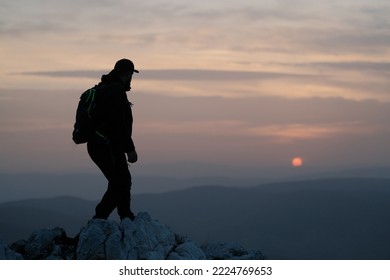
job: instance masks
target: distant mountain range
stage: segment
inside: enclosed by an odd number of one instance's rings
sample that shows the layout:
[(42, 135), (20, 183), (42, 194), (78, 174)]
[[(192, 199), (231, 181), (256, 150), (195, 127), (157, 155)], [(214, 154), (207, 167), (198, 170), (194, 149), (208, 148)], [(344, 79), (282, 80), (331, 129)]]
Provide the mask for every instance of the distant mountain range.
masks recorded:
[[(340, 178), (309, 180), (264, 184), (254, 187), (239, 188), (215, 186), (198, 187), (158, 194), (144, 194), (134, 195), (132, 199), (135, 212), (146, 211), (178, 233), (189, 236), (200, 244), (217, 241), (238, 242), (248, 247), (261, 251), (270, 259), (390, 259), (390, 178)], [(65, 228), (69, 235), (76, 235), (80, 229), (93, 214), (96, 201), (86, 200), (73, 197), (58, 197), (49, 199), (34, 199), (10, 202), (0, 204), (0, 238), (8, 243), (28, 237), (34, 230), (59, 226)], [(115, 212), (110, 219), (116, 219)]]
[[(232, 187), (251, 187), (256, 185), (274, 182), (286, 182), (298, 180), (333, 178), (390, 178), (390, 167), (378, 167), (347, 169), (337, 169), (305, 167), (301, 168), (286, 167), (288, 168), (276, 167), (261, 168), (228, 166), (213, 164), (184, 162), (182, 163), (160, 164), (136, 165), (131, 167), (133, 179), (133, 194), (160, 193), (207, 185), (214, 185)], [(96, 173), (67, 173), (61, 174), (39, 173), (0, 173), (0, 203), (15, 200), (35, 198), (49, 198), (59, 196), (72, 196), (89, 200), (98, 200), (106, 187), (106, 179), (96, 169)]]
[[(15, 200), (34, 198), (49, 198), (59, 196), (73, 196), (89, 200), (95, 200), (100, 199), (100, 197), (105, 190), (107, 184), (105, 179), (101, 173), (82, 174), (78, 173), (64, 174), (16, 173), (18, 174), (0, 173), (0, 203)], [(133, 176), (133, 185), (132, 190), (134, 194), (149, 193), (160, 193), (211, 184), (217, 185), (243, 187), (250, 186), (269, 181), (259, 178), (242, 178), (220, 177), (177, 177), (155, 176)]]

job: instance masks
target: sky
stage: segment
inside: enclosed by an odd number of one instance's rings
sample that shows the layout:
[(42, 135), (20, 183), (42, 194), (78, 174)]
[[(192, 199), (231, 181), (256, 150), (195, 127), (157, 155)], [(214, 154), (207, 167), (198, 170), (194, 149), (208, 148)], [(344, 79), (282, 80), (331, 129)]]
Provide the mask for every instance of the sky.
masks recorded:
[(101, 75), (109, 72), (117, 60), (126, 57), (133, 61), (140, 72), (134, 77), (129, 98), (134, 104), (134, 139), (139, 156), (139, 165), (191, 162), (249, 167), (290, 167), (294, 157), (302, 157), (303, 165), (299, 168), (322, 167), (345, 168), (367, 166), (390, 166), (390, 78), (390, 2), (386, 0), (349, 0), (327, 1), (291, 0), (237, 1), (226, 0), (204, 1), (167, 0), (140, 1), (67, 0), (1, 0), (0, 5), (0, 172), (51, 172), (96, 171), (83, 146), (77, 146), (70, 140), (78, 98), (84, 90), (99, 82)]

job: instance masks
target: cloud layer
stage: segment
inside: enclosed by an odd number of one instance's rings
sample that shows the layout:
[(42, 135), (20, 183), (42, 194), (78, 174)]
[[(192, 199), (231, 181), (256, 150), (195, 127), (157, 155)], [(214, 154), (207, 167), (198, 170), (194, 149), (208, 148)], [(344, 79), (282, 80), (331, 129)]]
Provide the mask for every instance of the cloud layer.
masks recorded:
[[(0, 13), (0, 35), (2, 39), (2, 62), (3, 68), (0, 72), (0, 80), (5, 87), (11, 88), (28, 86), (42, 89), (42, 79), (33, 79), (26, 75), (17, 77), (8, 73), (28, 73), (45, 74), (51, 77), (68, 76), (89, 76), (87, 69), (109, 69), (118, 58), (131, 57), (141, 69), (146, 69), (144, 79), (171, 80), (230, 80), (297, 76), (289, 86), (289, 80), (283, 81), (287, 88), (294, 89), (289, 96), (339, 96), (344, 98), (390, 100), (388, 94), (390, 56), (388, 52), (390, 41), (389, 21), (390, 5), (386, 0), (353, 0), (314, 2), (306, 0), (294, 1), (294, 6), (287, 0), (253, 2), (248, 0), (237, 2), (219, 0), (205, 3), (174, 0), (161, 0), (150, 2), (117, 1), (109, 5), (104, 1), (50, 1), (18, 2), (8, 0), (2, 1)], [(78, 81), (70, 80), (65, 82), (50, 80), (46, 83), (52, 86), (55, 82), (63, 88), (77, 87)], [(268, 94), (282, 95), (281, 89), (271, 92), (270, 88), (280, 87), (280, 80), (266, 85)], [(323, 82), (313, 84), (304, 78), (313, 75), (321, 77)], [(295, 79), (299, 75), (305, 76), (301, 81)], [(260, 85), (251, 83), (252, 88)]]
[(130, 57), (141, 71), (134, 79), (130, 98), (135, 104), (135, 137), (145, 161), (170, 161), (189, 159), (228, 163), (232, 161), (242, 164), (249, 162), (255, 165), (279, 164), (290, 161), (293, 156), (305, 156), (305, 162), (313, 164), (389, 164), (388, 144), (390, 140), (389, 132), (390, 44), (390, 2), (386, 0), (297, 1), (279, 0), (251, 1), (190, 1), (174, 0), (136, 1), (118, 0), (107, 5), (107, 1), (5, 0), (0, 3), (1, 66), (0, 71), (0, 129), (5, 135), (0, 141), (3, 146), (1, 167), (23, 164), (23, 154), (37, 159), (37, 150), (54, 166), (57, 162), (49, 153), (52, 142), (57, 143), (56, 151), (71, 162), (79, 151), (67, 145), (76, 103), (81, 92), (99, 81), (101, 75), (109, 72), (117, 59)]

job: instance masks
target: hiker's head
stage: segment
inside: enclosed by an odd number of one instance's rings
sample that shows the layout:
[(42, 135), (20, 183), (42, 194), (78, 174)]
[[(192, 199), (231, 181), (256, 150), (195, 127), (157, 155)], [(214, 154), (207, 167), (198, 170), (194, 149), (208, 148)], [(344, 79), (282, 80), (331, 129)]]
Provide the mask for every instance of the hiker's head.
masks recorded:
[(132, 75), (135, 71), (135, 73), (139, 73), (139, 71), (135, 69), (134, 65), (132, 61), (128, 59), (121, 59), (117, 61), (114, 67), (114, 70), (121, 74), (126, 72), (130, 72)]
[(131, 86), (130, 86), (132, 78), (133, 73), (139, 73), (139, 71), (135, 69), (134, 65), (132, 61), (128, 59), (122, 59), (117, 61), (114, 67), (114, 70), (126, 86), (127, 90), (130, 90)]

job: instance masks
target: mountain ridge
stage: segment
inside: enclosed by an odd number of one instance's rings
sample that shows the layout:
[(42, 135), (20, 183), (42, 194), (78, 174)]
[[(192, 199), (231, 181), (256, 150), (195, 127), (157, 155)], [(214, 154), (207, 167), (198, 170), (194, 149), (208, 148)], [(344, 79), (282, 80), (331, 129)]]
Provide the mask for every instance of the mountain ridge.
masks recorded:
[[(268, 184), (245, 188), (238, 188), (219, 186), (205, 186), (159, 194), (142, 194), (133, 196), (133, 204), (136, 211), (147, 211), (154, 217), (162, 221), (177, 232), (190, 236), (200, 244), (216, 241), (237, 241), (247, 247), (262, 251), (271, 259), (390, 259), (390, 227), (387, 222), (390, 217), (388, 202), (390, 198), (390, 179), (373, 178), (369, 179), (353, 178), (337, 178), (339, 179), (310, 180)], [(68, 204), (73, 204), (72, 199), (85, 210), (76, 213), (83, 216), (84, 221), (79, 221), (79, 225), (89, 219), (95, 205), (94, 201), (79, 200), (75, 198), (68, 198)], [(44, 202), (34, 201), (39, 207), (44, 207)], [(4, 209), (4, 204), (0, 204), (0, 209)]]
[[(358, 178), (390, 178), (390, 167), (381, 167), (346, 169), (335, 171), (319, 168), (310, 168), (306, 166), (302, 168), (253, 168), (237, 168), (233, 166), (224, 166), (200, 163), (185, 163), (179, 164), (152, 165), (152, 169), (144, 165), (131, 167), (134, 172), (133, 181), (133, 194), (160, 193), (207, 185), (217, 185), (235, 187), (249, 187), (261, 184), (284, 182), (313, 179), (353, 177)], [(105, 178), (99, 173), (72, 173), (68, 172), (60, 173), (38, 173), (28, 172), (12, 173), (0, 172), (0, 189), (2, 193), (0, 203), (25, 198), (37, 198), (58, 196), (59, 194), (75, 196), (91, 200), (99, 199), (98, 194), (106, 189)], [(143, 169), (150, 169), (149, 173)], [(278, 171), (284, 170), (281, 175)]]

